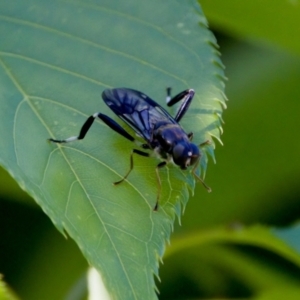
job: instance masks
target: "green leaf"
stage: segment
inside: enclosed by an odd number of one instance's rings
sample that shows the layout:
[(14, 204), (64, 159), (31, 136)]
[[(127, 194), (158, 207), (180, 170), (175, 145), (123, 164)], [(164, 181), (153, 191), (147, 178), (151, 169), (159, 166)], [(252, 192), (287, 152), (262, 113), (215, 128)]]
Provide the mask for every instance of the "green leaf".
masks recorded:
[(288, 286), (287, 284), (287, 286), (279, 288), (275, 288), (271, 290), (266, 290), (260, 294), (260, 295), (255, 298), (257, 300), (271, 300), (269, 299), (276, 300), (288, 299), (291, 300), (298, 300), (299, 298), (300, 291), (299, 287), (295, 286)]
[(275, 235), (296, 250), (300, 253), (300, 243), (299, 239), (300, 233), (300, 226), (299, 224), (295, 224), (297, 225), (286, 228), (278, 228), (273, 230), (274, 235)]
[(227, 243), (242, 245), (249, 245), (266, 249), (279, 255), (284, 257), (288, 260), (290, 260), (300, 267), (300, 256), (290, 247), (281, 240), (275, 237), (269, 229), (262, 226), (253, 226), (248, 228), (238, 224), (232, 224), (232, 228), (219, 228), (203, 231), (197, 234), (192, 234), (181, 239), (179, 238), (172, 242), (172, 247), (166, 252), (165, 257), (167, 257), (183, 249), (197, 246), (205, 244), (213, 244)]
[(18, 300), (18, 299), (14, 294), (7, 286), (2, 280), (2, 277), (0, 273), (0, 300)]
[(188, 297), (197, 298), (200, 294), (203, 298), (214, 297), (221, 294), (225, 298), (246, 298), (251, 292), (251, 296), (258, 295), (263, 296), (269, 292), (273, 293), (278, 290), (292, 289), (293, 293), (299, 288), (300, 270), (300, 255), (282, 241), (275, 237), (269, 229), (261, 226), (246, 227), (236, 224), (229, 228), (217, 228), (183, 236), (172, 241), (172, 246), (166, 252), (164, 260), (164, 268), (162, 268), (161, 277), (164, 283), (162, 291), (162, 298), (171, 299), (173, 294), (179, 291), (175, 288), (175, 292), (172, 287), (178, 287), (181, 279), (186, 278), (186, 285), (194, 288), (194, 294)]
[(280, 46), (300, 55), (300, 41), (297, 37), (299, 33), (300, 21), (300, 6), (298, 0), (280, 1), (268, 0), (262, 1), (256, 0), (248, 1), (230, 0), (226, 1), (218, 0), (213, 1), (207, 0), (200, 0), (201, 4), (205, 13), (213, 25), (220, 30), (239, 37), (246, 38), (253, 38), (270, 42)]
[[(77, 243), (88, 260), (100, 273), (112, 297), (116, 299), (155, 299), (153, 273), (158, 275), (158, 259), (164, 254), (165, 242), (169, 239), (175, 216), (181, 214), (181, 204), (185, 205), (195, 182), (190, 174), (171, 166), (161, 170), (162, 190), (159, 212), (152, 211), (156, 201), (157, 187), (155, 172), (157, 160), (134, 157), (134, 169), (126, 181), (115, 187), (112, 182), (121, 179), (129, 168), (129, 157), (133, 145), (100, 122), (95, 123), (83, 141), (62, 145), (49, 144), (45, 140), (50, 137), (65, 138), (76, 134), (88, 116), (98, 111), (112, 116), (112, 112), (106, 107), (101, 99), (103, 89), (123, 86), (143, 91), (163, 105), (166, 86), (172, 86), (174, 94), (192, 86), (198, 92), (182, 125), (188, 131), (194, 131), (194, 141), (198, 144), (212, 137), (219, 139), (221, 127), (220, 120), (224, 104), (222, 64), (218, 56), (214, 36), (207, 30), (205, 19), (195, 1), (101, 1), (59, 1), (33, 0), (21, 1), (1, 2), (0, 89), (0, 162), (26, 191), (34, 198), (61, 232), (66, 231)], [(205, 171), (207, 158), (205, 154), (201, 166)], [(214, 142), (206, 148), (213, 154)]]

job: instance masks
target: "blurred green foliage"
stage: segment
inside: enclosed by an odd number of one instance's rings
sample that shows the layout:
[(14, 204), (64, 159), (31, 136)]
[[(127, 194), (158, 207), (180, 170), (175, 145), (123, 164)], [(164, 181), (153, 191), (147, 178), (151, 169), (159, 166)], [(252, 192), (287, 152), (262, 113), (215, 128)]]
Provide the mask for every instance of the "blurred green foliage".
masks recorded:
[[(296, 1), (255, 3), (227, 0), (225, 9), (220, 1), (201, 1), (211, 27), (215, 32), (221, 48), (223, 62), (226, 66), (228, 107), (223, 117), (225, 121), (223, 138), (224, 147), (217, 146), (216, 155), (217, 165), (209, 164), (206, 181), (214, 191), (208, 195), (202, 186), (197, 186), (195, 195), (190, 199), (182, 219), (182, 226), (177, 225), (161, 269), (160, 299), (212, 299), (216, 298), (299, 299), (300, 291), (299, 242), (300, 228), (294, 224), (298, 221), (300, 212), (299, 187), (300, 168), (298, 131), (300, 127), (300, 90), (299, 86), (300, 76), (299, 39), (294, 35), (300, 26), (299, 9), (300, 3)], [(0, 272), (5, 274), (4, 280), (24, 299), (46, 299), (45, 296), (51, 295), (49, 299), (59, 299), (71, 293), (73, 286), (77, 286), (87, 266), (76, 246), (71, 240), (66, 240), (57, 232), (48, 219), (11, 180), (5, 171), (1, 171), (0, 226)], [(252, 225), (258, 223), (262, 225), (253, 229)], [(265, 8), (272, 7), (273, 15)], [(278, 227), (271, 230), (269, 226)], [(263, 17), (255, 18), (262, 13)], [(235, 19), (234, 13), (240, 17)], [(264, 243), (257, 241), (263, 239)]]

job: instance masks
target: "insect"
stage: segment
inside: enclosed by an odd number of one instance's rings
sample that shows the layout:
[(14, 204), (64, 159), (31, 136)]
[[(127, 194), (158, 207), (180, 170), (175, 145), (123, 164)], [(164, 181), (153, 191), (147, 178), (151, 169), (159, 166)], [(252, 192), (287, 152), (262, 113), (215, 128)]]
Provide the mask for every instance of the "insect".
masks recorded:
[[(158, 184), (158, 189), (156, 202), (154, 210), (158, 210), (158, 205), (161, 192), (161, 180), (158, 171), (170, 162), (174, 163), (184, 170), (193, 165), (192, 172), (195, 178), (203, 184), (206, 189), (210, 192), (211, 190), (196, 173), (196, 170), (202, 155), (200, 147), (210, 142), (206, 141), (198, 146), (192, 142), (193, 133), (186, 133), (179, 124), (180, 121), (187, 111), (195, 93), (193, 89), (188, 89), (171, 98), (171, 88), (167, 88), (167, 105), (171, 106), (181, 101), (183, 101), (174, 118), (161, 106), (145, 94), (139, 91), (127, 88), (105, 89), (102, 94), (103, 100), (113, 112), (133, 129), (138, 136), (144, 139), (145, 143), (139, 142), (115, 121), (106, 115), (99, 112), (95, 113), (89, 117), (83, 125), (78, 136), (73, 136), (66, 139), (60, 140), (50, 138), (49, 141), (56, 143), (66, 143), (77, 140), (83, 139), (96, 118), (101, 119), (105, 124), (125, 138), (137, 144), (145, 150), (152, 150), (156, 156), (162, 160), (157, 165), (155, 170)], [(133, 149), (130, 156), (130, 167), (128, 171), (121, 180), (114, 182), (115, 185), (119, 184), (126, 179), (134, 167), (133, 154), (149, 157), (151, 153), (146, 152), (138, 149)]]

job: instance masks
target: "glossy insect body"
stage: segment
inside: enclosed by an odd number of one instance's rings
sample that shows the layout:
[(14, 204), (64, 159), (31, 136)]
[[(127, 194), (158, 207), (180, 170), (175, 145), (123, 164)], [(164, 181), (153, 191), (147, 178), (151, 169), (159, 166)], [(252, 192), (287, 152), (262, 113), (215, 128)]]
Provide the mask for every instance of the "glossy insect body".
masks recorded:
[(153, 139), (150, 144), (158, 154), (162, 158), (168, 161), (173, 160), (174, 163), (184, 170), (188, 167), (194, 165), (198, 161), (200, 157), (200, 153), (199, 149), (195, 144), (191, 143), (187, 135), (179, 125), (173, 124), (159, 124), (158, 123), (159, 127), (153, 131)]
[[(102, 95), (105, 102), (113, 111), (117, 115), (130, 126), (142, 137), (147, 141), (147, 144), (143, 144), (143, 148), (148, 148), (152, 149), (157, 153), (159, 157), (168, 161), (172, 160), (184, 170), (190, 165), (194, 165), (200, 156), (199, 148), (195, 144), (191, 143), (188, 136), (173, 117), (159, 105), (143, 93), (134, 90), (126, 89), (114, 89), (112, 90), (105, 90)], [(189, 90), (185, 92), (191, 99), (194, 93), (193, 90)]]
[[(114, 113), (130, 126), (136, 133), (147, 142), (140, 145), (143, 149), (152, 149), (156, 155), (163, 160), (156, 166), (156, 172), (158, 183), (158, 191), (156, 204), (154, 210), (157, 210), (159, 197), (161, 192), (161, 182), (159, 174), (159, 169), (166, 165), (168, 162), (172, 161), (182, 169), (184, 170), (193, 165), (193, 175), (210, 191), (201, 178), (195, 174), (197, 166), (201, 157), (201, 152), (198, 146), (191, 142), (193, 135), (192, 133), (187, 134), (178, 123), (188, 109), (194, 95), (194, 91), (190, 89), (184, 91), (171, 99), (170, 94), (170, 88), (167, 89), (167, 94), (168, 106), (172, 106), (182, 99), (183, 102), (174, 118), (162, 107), (143, 93), (138, 91), (126, 88), (118, 88), (114, 89), (107, 89), (101, 94), (104, 101)], [(101, 113), (96, 113), (89, 117), (82, 127), (79, 135), (62, 140), (49, 139), (51, 142), (62, 143), (73, 141), (79, 139), (83, 139), (96, 117), (98, 117), (112, 129), (131, 141), (135, 141), (135, 139), (117, 123), (109, 117)], [(144, 151), (133, 149), (130, 158), (130, 168), (126, 175), (119, 181), (114, 184), (120, 184), (129, 174), (133, 168), (133, 153), (147, 157), (151, 155)]]

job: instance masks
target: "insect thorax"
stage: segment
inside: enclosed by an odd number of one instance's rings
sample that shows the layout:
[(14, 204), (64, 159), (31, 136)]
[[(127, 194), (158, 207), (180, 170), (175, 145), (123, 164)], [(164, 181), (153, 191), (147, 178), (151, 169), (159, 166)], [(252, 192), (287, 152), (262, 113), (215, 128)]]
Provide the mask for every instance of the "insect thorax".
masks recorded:
[(157, 157), (170, 161), (172, 158), (172, 151), (175, 145), (179, 143), (185, 142), (189, 142), (188, 136), (181, 127), (177, 124), (173, 124), (167, 123), (169, 124), (159, 124), (153, 131), (153, 138), (151, 142), (151, 145)]

